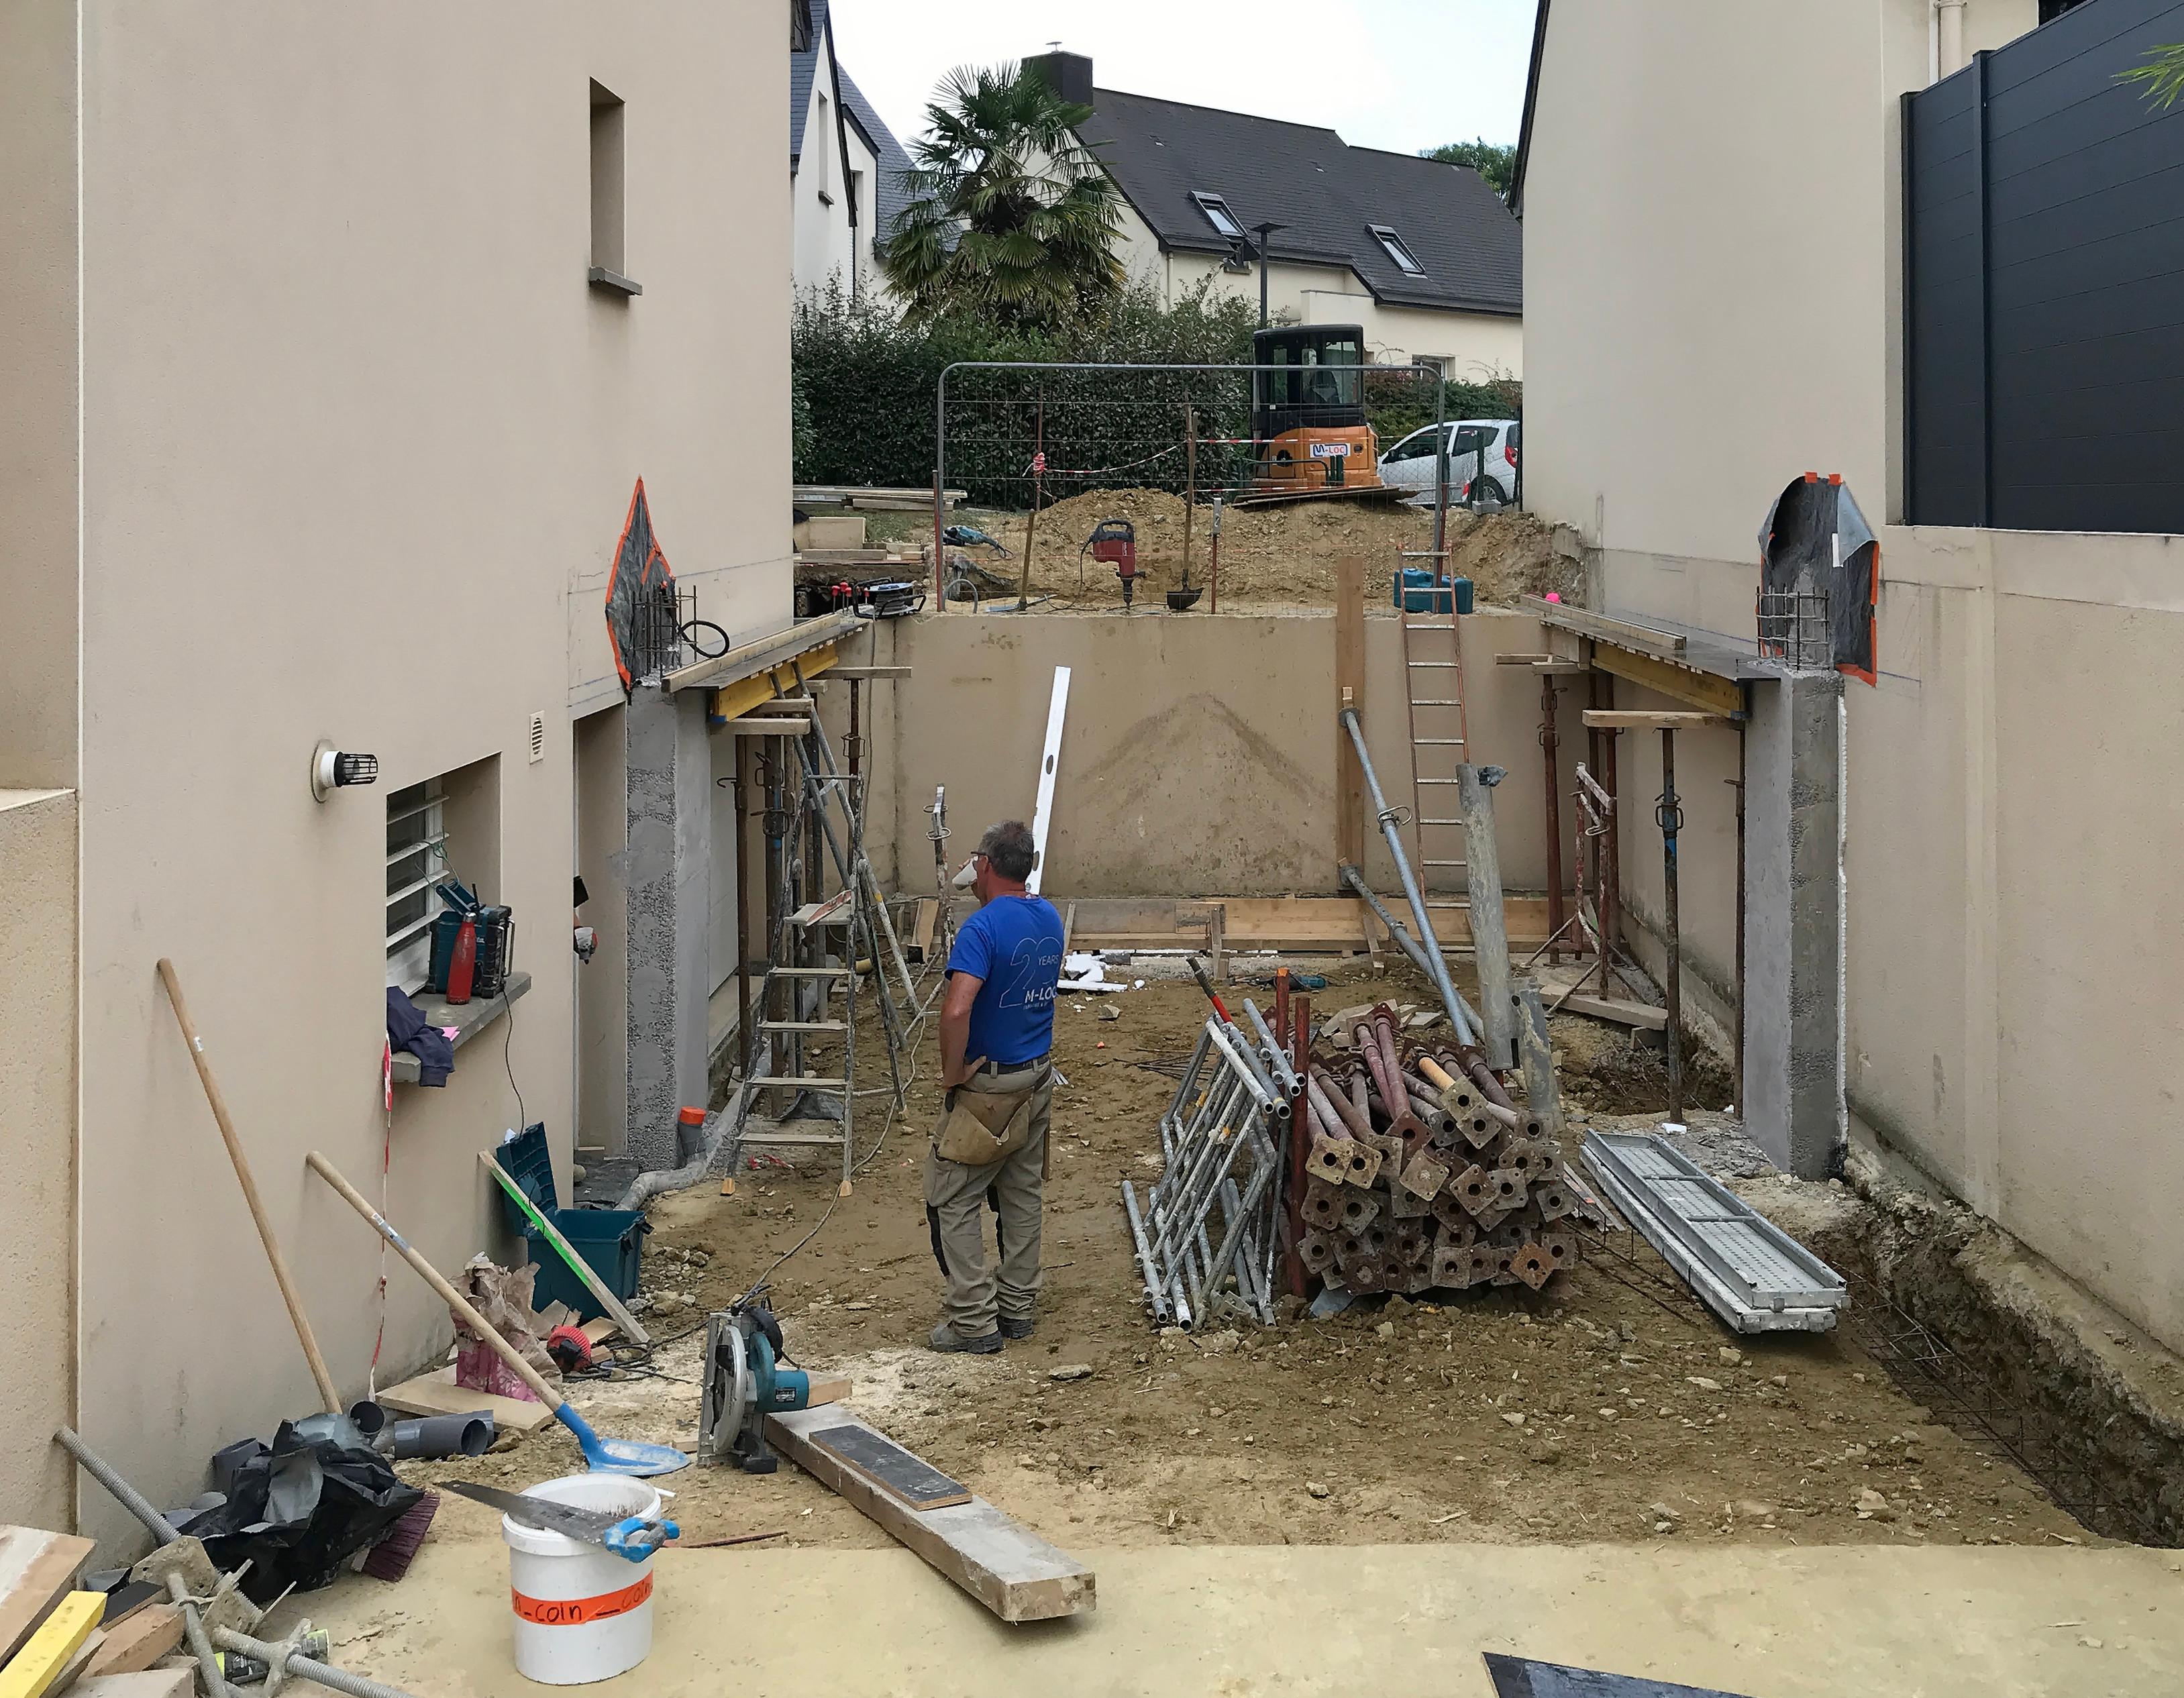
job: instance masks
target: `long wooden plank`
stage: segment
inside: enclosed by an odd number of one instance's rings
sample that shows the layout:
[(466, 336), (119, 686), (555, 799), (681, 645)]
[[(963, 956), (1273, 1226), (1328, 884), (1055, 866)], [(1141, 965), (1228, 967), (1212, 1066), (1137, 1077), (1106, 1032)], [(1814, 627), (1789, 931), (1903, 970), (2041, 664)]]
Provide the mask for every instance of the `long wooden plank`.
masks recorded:
[(1729, 722), (1724, 716), (1705, 712), (1684, 710), (1585, 710), (1583, 714), (1583, 723), (1589, 728), (1618, 730), (1680, 730), (1726, 726)]
[(1704, 673), (1650, 655), (1597, 642), (1593, 648), (1592, 664), (1600, 670), (1709, 712), (1741, 718), (1745, 711), (1744, 688), (1734, 680)]
[(455, 1386), (452, 1365), (436, 1372), (416, 1378), (377, 1393), (376, 1401), (396, 1412), (415, 1416), (467, 1413), (483, 1410), (493, 1413), (497, 1428), (529, 1433), (554, 1419), (551, 1412), (541, 1404)]
[(1096, 1577), (1072, 1557), (1017, 1523), (982, 1496), (967, 1503), (924, 1511), (911, 1510), (810, 1440), (811, 1433), (846, 1424), (869, 1427), (838, 1407), (772, 1415), (767, 1421), (768, 1439), (776, 1448), (1003, 1620), (1012, 1623), (1059, 1618), (1091, 1612), (1096, 1605)]
[(1626, 999), (1603, 998), (1571, 991), (1559, 999), (1557, 1006), (1560, 1011), (1586, 1015), (1640, 1029), (1664, 1031), (1667, 1024), (1666, 1010)]
[[(1346, 706), (1355, 708), (1362, 721), (1365, 712), (1367, 671), (1363, 593), (1364, 563), (1361, 557), (1344, 556), (1336, 560), (1334, 643), (1335, 712)], [(1336, 859), (1339, 864), (1359, 865), (1362, 862), (1367, 815), (1362, 770), (1349, 737), (1338, 727), (1335, 735), (1337, 755)]]
[(830, 643), (857, 630), (863, 624), (852, 611), (842, 610), (792, 625), (786, 630), (731, 648), (721, 654), (699, 660), (666, 675), (662, 684), (670, 693), (693, 688), (724, 688), (762, 669), (783, 666), (822, 644)]
[(88, 1673), (70, 1689), (70, 1698), (192, 1698), (195, 1678), (193, 1666), (92, 1676)]
[(92, 1539), (39, 1528), (0, 1524), (0, 1666), (12, 1658), (72, 1586), (95, 1548)]

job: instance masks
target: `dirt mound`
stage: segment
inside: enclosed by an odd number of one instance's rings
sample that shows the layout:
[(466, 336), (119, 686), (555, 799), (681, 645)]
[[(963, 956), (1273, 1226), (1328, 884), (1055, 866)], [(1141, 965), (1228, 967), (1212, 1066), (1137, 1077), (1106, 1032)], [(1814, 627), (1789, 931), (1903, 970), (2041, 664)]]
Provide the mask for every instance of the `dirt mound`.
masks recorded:
[[(1421, 565), (1433, 543), (1431, 510), (1390, 504), (1319, 500), (1268, 507), (1223, 509), (1217, 592), (1223, 609), (1323, 607), (1333, 603), (1336, 561), (1351, 554), (1364, 560), (1368, 605), (1388, 605), (1398, 565)], [(1120, 604), (1113, 568), (1092, 560), (1084, 545), (1102, 520), (1126, 520), (1136, 531), (1139, 604), (1158, 607), (1164, 591), (1182, 585), (1185, 503), (1176, 494), (1142, 488), (1093, 492), (1072, 497), (1040, 510), (1033, 543), (1031, 592), (1052, 598), (1049, 608), (1111, 607)], [(1453, 571), (1473, 580), (1479, 604), (1509, 605), (1520, 595), (1554, 590), (1574, 598), (1581, 587), (1574, 565), (1552, 557), (1546, 526), (1531, 515), (1513, 511), (1478, 515), (1456, 509), (1446, 527)], [(1013, 584), (1022, 562), (1028, 515), (967, 512), (961, 518), (994, 536), (1012, 551), (1008, 560), (979, 548), (972, 555)], [(1191, 518), (1190, 582), (1201, 587), (1209, 584), (1212, 509), (1201, 503)]]

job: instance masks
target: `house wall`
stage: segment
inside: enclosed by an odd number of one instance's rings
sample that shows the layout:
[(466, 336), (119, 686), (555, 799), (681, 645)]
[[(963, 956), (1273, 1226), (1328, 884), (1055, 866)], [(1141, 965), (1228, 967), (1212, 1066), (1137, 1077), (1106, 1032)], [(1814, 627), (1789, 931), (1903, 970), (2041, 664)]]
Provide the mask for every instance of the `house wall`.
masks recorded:
[(75, 1423), (76, 1166), (76, 797), (67, 791), (0, 790), (0, 867), (5, 873), (9, 917), (0, 931), (0, 1105), (7, 1158), (0, 1165), (0, 1289), (8, 1294), (9, 1334), (8, 1370), (0, 1375), (0, 1523), (71, 1530), (75, 1517), (75, 1465), (51, 1439), (58, 1425)]
[[(609, 560), (640, 474), (665, 552), (737, 642), (788, 620), (787, 337), (778, 288), (790, 265), (788, 218), (777, 188), (786, 10), (682, 0), (542, 11), (504, 3), (449, 10), (417, 0), (337, 10), (248, 0), (226, 6), (85, 9), (83, 1020), (82, 1426), (155, 1501), (187, 1498), (214, 1448), (316, 1402), (152, 963), (174, 959), (340, 1391), (364, 1389), (381, 1321), (375, 1238), (302, 1164), (316, 1147), (374, 1196), (384, 1145), (387, 1214), (443, 1269), (509, 1250), (473, 1156), (524, 1117), (546, 1122), (566, 1184), (572, 1107), (573, 958), (565, 941), (574, 844), (572, 715), (618, 702), (600, 610)], [(381, 1106), (384, 803), (398, 786), (492, 761), (500, 894), (514, 906), (531, 995), (461, 1051), (446, 1089), (396, 1087), (390, 1125)], [(627, 269), (645, 291), (633, 300), (588, 288), (588, 79), (626, 102)], [(448, 1339), (446, 1310), (398, 1267), (387, 1292), (382, 1383), (428, 1361)], [(319, 737), (379, 754), (380, 787), (312, 800), (305, 766)], [(103, 1500), (85, 1506), (91, 1531), (131, 1539), (135, 1529)], [(202, 1344), (209, 1336), (250, 1340), (248, 1372)], [(546, 716), (542, 759), (528, 758), (532, 713)]]
[[(2166, 1001), (2145, 991), (2184, 941), (2160, 851), (2184, 827), (2184, 801), (2164, 779), (2183, 727), (2173, 682), (2184, 614), (2177, 538), (1883, 527), (1879, 683), (1846, 689), (1847, 1086), (1854, 1134), (1893, 1148), (2170, 1346), (2184, 1346), (2184, 1244), (2169, 1228), (2169, 1200), (2184, 1187), (2184, 1155), (2170, 1133), (2184, 1079)], [(1529, 504), (1582, 531), (1594, 561), (1596, 605), (1749, 637), (1758, 525), (1774, 493), (1806, 468), (1842, 471), (1876, 522), (1896, 509), (1899, 461), (1897, 94), (1928, 79), (1928, 8), (1919, 0), (1847, 0), (1816, 30), (1811, 8), (1708, 0), (1642, 12), (1602, 0), (1556, 0), (1524, 191), (1530, 365), (1526, 394)], [(1687, 960), (1709, 978), (1734, 941), (1722, 844), (1685, 838), (1682, 882)], [(1970, 0), (1970, 47), (1997, 47), (2035, 24), (2032, 0)], [(1679, 765), (1703, 782), (1726, 767), (1730, 732), (1680, 738)], [(1624, 878), (1642, 911), (1658, 835), (1625, 822)], [(1641, 755), (1624, 788), (1641, 795), (1658, 780)]]
[[(1032, 816), (1054, 667), (1073, 670), (1044, 888), (1067, 896), (1329, 894), (1336, 893), (1336, 724), (1333, 614), (1016, 616), (951, 611), (944, 616), (888, 622), (877, 635), (878, 664), (911, 665), (910, 680), (864, 687), (873, 784), (866, 842), (882, 877), (905, 891), (930, 891), (933, 876), (928, 813), (936, 785), (945, 785), (956, 865), (993, 821)], [(1527, 670), (1496, 666), (1496, 654), (1545, 649), (1536, 621), (1490, 610), (1462, 621), (1472, 758), (1510, 770), (1496, 793), (1499, 845), (1507, 888), (1539, 890), (1545, 886), (1544, 779), (1538, 742), (1540, 685)], [(1375, 768), (1392, 805), (1412, 806), (1401, 629), (1393, 616), (1368, 619), (1364, 720)], [(1363, 871), (1378, 890), (1400, 894), (1391, 859), (1368, 816)], [(821, 695), (823, 715), (838, 741), (847, 722), (846, 683), (835, 679)], [(1582, 747), (1581, 704), (1564, 691), (1558, 724), (1565, 753)]]
[[(1361, 323), (1374, 359), (1393, 364), (1428, 356), (1446, 361), (1449, 376), (1467, 381), (1524, 375), (1524, 320), (1519, 316), (1380, 305), (1348, 268), (1276, 262), (1268, 284), (1269, 308), (1274, 317), (1300, 323)], [(1210, 278), (1214, 293), (1258, 302), (1259, 278), (1256, 264), (1245, 272), (1228, 272), (1214, 255), (1164, 250), (1144, 220), (1125, 203), (1122, 210), (1118, 253), (1133, 277), (1153, 281), (1166, 303), (1188, 294)]]
[(0, 616), (9, 642), (6, 665), (0, 666), (0, 787), (73, 786), (77, 781), (77, 480), (75, 195), (76, 81), (75, 7), (42, 3), (0, 8)]
[[(1526, 372), (1526, 505), (1581, 529), (1592, 545), (1664, 557), (1747, 560), (1773, 496), (1805, 470), (1842, 473), (1875, 522), (1897, 515), (1900, 489), (1900, 149), (1897, 96), (1929, 81), (1928, 0), (1833, 0), (1819, 8), (1778, 0), (1692, 0), (1670, 7), (1632, 7), (1615, 0), (1557, 0), (1552, 8), (1523, 196), (1529, 366)], [(1965, 16), (1970, 47), (1997, 46), (2035, 25), (2036, 0), (1969, 0)]]
[[(855, 286), (858, 257), (850, 222), (845, 172), (852, 162), (844, 160), (843, 125), (838, 125), (830, 36), (811, 82), (798, 169), (791, 181), (794, 287), (798, 290), (822, 288), (836, 276), (846, 293)], [(849, 144), (868, 160), (850, 128)]]

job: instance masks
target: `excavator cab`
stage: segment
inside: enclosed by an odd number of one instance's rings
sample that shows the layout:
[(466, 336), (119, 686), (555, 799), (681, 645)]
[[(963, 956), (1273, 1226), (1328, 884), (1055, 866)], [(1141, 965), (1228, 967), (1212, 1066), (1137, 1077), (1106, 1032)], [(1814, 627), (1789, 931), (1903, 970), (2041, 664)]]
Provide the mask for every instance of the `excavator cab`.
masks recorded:
[(1376, 438), (1366, 419), (1363, 392), (1365, 355), (1362, 326), (1304, 326), (1263, 329), (1254, 333), (1253, 364), (1262, 369), (1255, 372), (1253, 421), (1256, 496), (1262, 498), (1378, 493), (1383, 487), (1378, 473)]

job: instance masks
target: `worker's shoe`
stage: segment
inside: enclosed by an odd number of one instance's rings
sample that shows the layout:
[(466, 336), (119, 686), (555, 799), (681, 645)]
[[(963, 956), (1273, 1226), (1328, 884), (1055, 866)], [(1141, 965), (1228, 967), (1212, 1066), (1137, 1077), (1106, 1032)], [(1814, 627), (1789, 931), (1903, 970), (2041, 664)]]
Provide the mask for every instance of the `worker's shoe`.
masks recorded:
[(1018, 1341), (1031, 1339), (1035, 1332), (1036, 1322), (1033, 1316), (1012, 1317), (1004, 1315), (999, 1318), (998, 1327), (1000, 1336), (1006, 1340)]
[(997, 1330), (976, 1337), (967, 1337), (960, 1333), (949, 1323), (944, 1322), (935, 1328), (929, 1337), (930, 1347), (939, 1353), (1000, 1354), (1003, 1346), (1002, 1333)]

